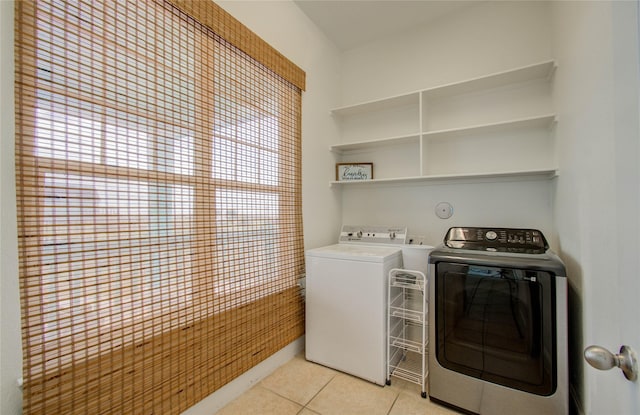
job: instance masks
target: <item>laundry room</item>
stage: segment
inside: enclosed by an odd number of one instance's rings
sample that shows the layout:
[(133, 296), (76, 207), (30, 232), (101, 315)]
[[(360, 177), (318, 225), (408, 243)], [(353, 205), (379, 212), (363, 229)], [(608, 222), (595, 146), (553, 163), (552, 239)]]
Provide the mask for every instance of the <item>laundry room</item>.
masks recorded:
[[(118, 127), (104, 134), (126, 135), (129, 141), (123, 147), (100, 145), (109, 166), (91, 184), (78, 177), (88, 159), (55, 160), (57, 134), (33, 160), (19, 157), (31, 127), (22, 106), (36, 100), (16, 65), (30, 65), (14, 57), (14, 43), (31, 40), (29, 18), (18, 27), (16, 2), (1, 2), (2, 36), (0, 414), (37, 413), (55, 395), (57, 413), (81, 413), (81, 406), (109, 412), (108, 396), (71, 398), (76, 377), (90, 390), (118, 390), (123, 403), (112, 412), (185, 413), (187, 415), (244, 413), (350, 413), (356, 394), (384, 399), (362, 404), (362, 413), (501, 414), (501, 409), (528, 405), (562, 414), (594, 415), (639, 413), (640, 388), (633, 369), (640, 333), (633, 308), (640, 293), (640, 1), (214, 1), (229, 17), (220, 26), (249, 31), (253, 44), (241, 52), (253, 56), (268, 47), (274, 51), (249, 70), (233, 73), (243, 79), (210, 84), (231, 91), (229, 100), (245, 103), (264, 90), (268, 81), (283, 84), (268, 90), (279, 98), (258, 103), (269, 109), (291, 99), (292, 107), (285, 110), (299, 118), (287, 119), (283, 131), (292, 133), (291, 187), (272, 199), (271, 188), (279, 180), (261, 175), (272, 163), (243, 157), (265, 150), (276, 155), (269, 143), (252, 142), (238, 151), (238, 167), (215, 167), (216, 156), (242, 146), (232, 139), (219, 147), (195, 147), (184, 138), (192, 121), (196, 138), (209, 128), (197, 105), (208, 109), (227, 101), (214, 99), (196, 105), (194, 110), (184, 97), (210, 87), (205, 76), (218, 76), (216, 64), (192, 88), (167, 75), (166, 101), (190, 114), (166, 123), (184, 143), (139, 144), (160, 127), (139, 121), (145, 114), (122, 109), (132, 102), (110, 106), (93, 124), (117, 118)], [(382, 256), (385, 282), (399, 280), (399, 287), (435, 287), (435, 261), (449, 261), (452, 254), (441, 249), (474, 241), (481, 233), (482, 249), (492, 253), (517, 241), (540, 254), (550, 252), (544, 266), (530, 262), (486, 263), (476, 258), (463, 271), (455, 267), (442, 269), (452, 275), (464, 275), (470, 282), (484, 278), (506, 281), (500, 291), (508, 296), (515, 295), (530, 311), (520, 311), (520, 305), (499, 304), (513, 311), (514, 332), (540, 342), (523, 353), (540, 361), (540, 366), (520, 366), (521, 372), (552, 373), (522, 395), (501, 395), (502, 388), (527, 389), (517, 375), (514, 387), (500, 361), (493, 372), (461, 370), (488, 383), (465, 384), (461, 376), (433, 386), (443, 398), (430, 401), (427, 359), (435, 359), (436, 349), (424, 353), (422, 386), (413, 388), (388, 377), (387, 337), (381, 351), (385, 373), (360, 376), (371, 385), (353, 385), (338, 374), (346, 371), (318, 357), (318, 367), (294, 376), (298, 386), (280, 390), (278, 368), (302, 367), (316, 358), (305, 357), (304, 297), (313, 299), (304, 272), (311, 258), (305, 254), (341, 243), (363, 241), (377, 245), (371, 252), (347, 247), (351, 256)], [(52, 314), (46, 302), (72, 301), (78, 294), (70, 276), (61, 295), (42, 291), (43, 303), (34, 303), (33, 284), (22, 273), (35, 272), (32, 246), (23, 242), (43, 213), (30, 217), (27, 196), (40, 187), (53, 189), (46, 197), (61, 200), (123, 198), (125, 186), (129, 192), (171, 201), (146, 210), (139, 198), (124, 214), (117, 202), (104, 204), (105, 216), (117, 216), (118, 232), (135, 236), (142, 228), (135, 228), (131, 217), (171, 214), (170, 225), (183, 232), (171, 233), (160, 224), (148, 240), (167, 245), (138, 269), (164, 269), (174, 284), (165, 286), (150, 277), (139, 288), (162, 300), (139, 301), (135, 294), (118, 301), (135, 305), (108, 318), (100, 315), (101, 306), (85, 305), (86, 319), (74, 327), (86, 326), (89, 340), (75, 341), (75, 329), (49, 338), (36, 327), (30, 335), (24, 326)], [(319, 308), (310, 315), (322, 331), (313, 340), (338, 350), (340, 336), (352, 342), (329, 318), (346, 325), (369, 319), (380, 322), (382, 334), (364, 340), (377, 343), (391, 322), (387, 314), (389, 287), (374, 290), (384, 308), (379, 316), (356, 299), (360, 284), (351, 292), (341, 285), (340, 268), (321, 299), (359, 305), (352, 320), (341, 318), (339, 307)], [(402, 268), (399, 244), (433, 247), (436, 253), (425, 272), (389, 274), (391, 268)], [(233, 54), (235, 34), (215, 34), (216, 47), (197, 40), (187, 58), (176, 53), (166, 60), (201, 68), (197, 55), (214, 50), (226, 57)], [(81, 91), (62, 100), (52, 99), (48, 115), (55, 131), (55, 112), (64, 103), (72, 108), (67, 119), (80, 119), (102, 103)], [(443, 289), (422, 292), (423, 345), (435, 335), (429, 303), (437, 303), (436, 295), (454, 302)], [(461, 335), (461, 346), (446, 356), (473, 367), (475, 325)], [(169, 16), (192, 16), (202, 2), (156, 1)], [(198, 304), (193, 322), (180, 307), (171, 321), (156, 317), (183, 302)], [(114, 328), (107, 334), (96, 331), (105, 320), (132, 319), (133, 332)], [(185, 165), (212, 162), (214, 172), (201, 179)], [(96, 366), (77, 365), (79, 372), (68, 371), (68, 361), (86, 355)], [(231, 106), (211, 123), (224, 123), (244, 110)], [(257, 230), (250, 242), (219, 229)], [(110, 257), (96, 267), (127, 273), (129, 262), (115, 268)], [(61, 169), (77, 193), (61, 195)], [(137, 323), (136, 309), (153, 308), (154, 318)], [(321, 399), (334, 388), (343, 412)], [(109, 280), (109, 296), (134, 288)], [(338, 365), (358, 370), (358, 362), (343, 354)], [(269, 222), (279, 208), (289, 208), (282, 223)], [(198, 269), (201, 275), (191, 280), (182, 277), (182, 268)], [(178, 345), (181, 358), (170, 364), (168, 347)], [(255, 162), (255, 181), (238, 179)], [(177, 163), (150, 173), (163, 157)], [(244, 214), (260, 211), (261, 222), (246, 222)], [(559, 309), (546, 309), (552, 295), (562, 299)], [(238, 276), (209, 282), (211, 272)], [(43, 259), (38, 268), (67, 271)], [(40, 182), (30, 181), (32, 171), (47, 170)], [(481, 404), (466, 398), (484, 387)], [(278, 266), (292, 264), (287, 278), (279, 275)], [(57, 375), (46, 377), (48, 365), (58, 362)], [(374, 351), (358, 343), (363, 361)], [(267, 396), (277, 395), (279, 406), (261, 402)], [(211, 204), (201, 205), (199, 191), (211, 196)], [(193, 150), (213, 157), (178, 156)], [(272, 280), (252, 277), (267, 268)], [(39, 66), (35, 69), (46, 78), (54, 70)], [(149, 129), (132, 135), (134, 123)], [(272, 124), (246, 127), (275, 131)], [(106, 308), (122, 307), (110, 296)], [(134, 157), (120, 153), (137, 145)], [(103, 282), (85, 286), (83, 296)], [(25, 381), (33, 401), (24, 400)], [(63, 94), (46, 83), (46, 93)], [(153, 357), (143, 357), (143, 349), (154, 349)], [(210, 372), (193, 375), (188, 371), (205, 368)], [(43, 247), (58, 245), (39, 237)], [(165, 180), (170, 185), (153, 186), (148, 183)], [(220, 128), (214, 132), (223, 136), (232, 130)], [(489, 366), (488, 354), (476, 359)], [(141, 152), (154, 148), (148, 161)], [(324, 251), (333, 260), (343, 254)], [(264, 249), (261, 241), (278, 240)], [(154, 36), (145, 41), (165, 45)], [(55, 21), (52, 33), (65, 25)], [(515, 406), (500, 406), (501, 398)], [(547, 291), (528, 288), (535, 283)]]

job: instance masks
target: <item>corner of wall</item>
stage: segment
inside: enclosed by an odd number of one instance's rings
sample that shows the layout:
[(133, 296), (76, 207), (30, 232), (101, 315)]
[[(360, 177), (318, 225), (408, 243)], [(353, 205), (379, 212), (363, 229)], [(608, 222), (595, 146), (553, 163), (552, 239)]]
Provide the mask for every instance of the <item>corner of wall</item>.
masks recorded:
[(2, 318), (0, 325), (0, 413), (8, 415), (16, 415), (21, 413), (21, 393), (16, 380), (22, 376), (22, 356), (20, 322), (21, 315), (19, 295), (17, 249), (17, 224), (16, 219), (14, 141), (15, 126), (14, 103), (14, 51), (13, 47), (14, 35), (14, 1), (2, 1), (0, 5), (0, 73), (0, 233), (0, 302), (0, 314)]

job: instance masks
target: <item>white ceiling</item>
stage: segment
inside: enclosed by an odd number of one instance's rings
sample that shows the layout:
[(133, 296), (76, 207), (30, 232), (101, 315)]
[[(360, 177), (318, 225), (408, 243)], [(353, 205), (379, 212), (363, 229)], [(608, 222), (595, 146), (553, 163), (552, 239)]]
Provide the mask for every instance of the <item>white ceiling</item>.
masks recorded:
[(360, 46), (372, 41), (404, 31), (409, 30), (414, 27), (427, 24), (451, 12), (478, 2), (480, 0), (414, 0), (410, 1), (404, 0), (294, 0), (300, 9), (343, 51)]

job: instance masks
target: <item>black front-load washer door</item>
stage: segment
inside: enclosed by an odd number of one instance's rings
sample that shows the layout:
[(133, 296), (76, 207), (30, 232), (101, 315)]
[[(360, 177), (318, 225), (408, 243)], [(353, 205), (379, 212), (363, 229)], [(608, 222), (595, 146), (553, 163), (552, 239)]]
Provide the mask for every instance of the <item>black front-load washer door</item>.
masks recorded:
[(531, 393), (546, 396), (553, 394), (556, 388), (555, 301), (554, 275), (548, 272), (450, 263), (436, 263), (436, 331), (436, 357), (440, 365), (451, 370), (490, 382)]

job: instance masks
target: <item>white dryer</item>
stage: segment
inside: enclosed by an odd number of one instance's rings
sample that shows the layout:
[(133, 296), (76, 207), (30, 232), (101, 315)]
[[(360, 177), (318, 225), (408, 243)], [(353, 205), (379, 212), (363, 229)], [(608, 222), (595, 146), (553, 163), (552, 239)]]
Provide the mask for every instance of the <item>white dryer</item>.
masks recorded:
[(386, 291), (388, 274), (391, 268), (402, 268), (402, 248), (406, 239), (406, 227), (381, 227), (343, 226), (338, 244), (307, 250), (306, 258), (306, 359), (384, 386), (386, 378)]

